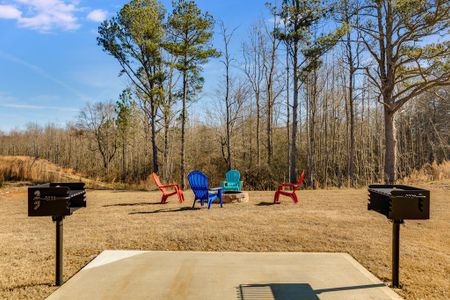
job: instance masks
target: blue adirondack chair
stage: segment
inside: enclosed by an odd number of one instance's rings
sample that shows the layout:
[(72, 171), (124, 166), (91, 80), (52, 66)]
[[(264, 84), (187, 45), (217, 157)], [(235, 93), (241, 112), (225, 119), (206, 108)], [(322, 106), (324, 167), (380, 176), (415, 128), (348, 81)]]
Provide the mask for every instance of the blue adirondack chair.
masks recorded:
[(199, 199), (202, 207), (206, 201), (208, 205), (208, 209), (210, 209), (211, 203), (218, 199), (219, 199), (221, 208), (223, 206), (222, 199), (222, 187), (214, 188), (208, 188), (208, 177), (200, 171), (196, 170), (188, 174), (188, 180), (191, 188), (195, 196), (194, 201), (192, 208), (194, 208), (196, 201)]
[(229, 191), (241, 191), (243, 183), (240, 179), (240, 173), (236, 170), (229, 170), (226, 174), (226, 181), (222, 181), (222, 187), (224, 192)]

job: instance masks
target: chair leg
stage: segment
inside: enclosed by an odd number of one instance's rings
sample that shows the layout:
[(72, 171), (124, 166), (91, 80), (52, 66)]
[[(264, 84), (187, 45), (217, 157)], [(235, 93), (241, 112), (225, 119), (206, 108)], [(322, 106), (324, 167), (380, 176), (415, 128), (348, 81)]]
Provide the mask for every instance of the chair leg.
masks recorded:
[(274, 203), (279, 203), (279, 193), (280, 192), (276, 191), (274, 197)]
[(208, 208), (209, 210), (212, 202), (212, 200), (208, 199)]
[(183, 192), (179, 186), (176, 186), (176, 189), (179, 201), (180, 204), (184, 202), (184, 196)]
[(178, 199), (180, 204), (184, 201), (183, 192), (180, 190), (178, 190), (177, 195), (178, 195)]
[(221, 209), (222, 207), (223, 209), (222, 194), (222, 190), (220, 190), (218, 192), (218, 196)]
[(182, 190), (180, 190), (181, 198), (182, 198), (182, 202), (184, 202), (185, 201), (184, 194)]
[(161, 199), (161, 204), (165, 204), (167, 200), (168, 196), (167, 195), (163, 195)]
[(291, 197), (295, 204), (299, 203), (298, 202), (297, 196), (295, 192), (291, 195)]
[(192, 209), (194, 209), (196, 201), (198, 200), (195, 198), (192, 206)]

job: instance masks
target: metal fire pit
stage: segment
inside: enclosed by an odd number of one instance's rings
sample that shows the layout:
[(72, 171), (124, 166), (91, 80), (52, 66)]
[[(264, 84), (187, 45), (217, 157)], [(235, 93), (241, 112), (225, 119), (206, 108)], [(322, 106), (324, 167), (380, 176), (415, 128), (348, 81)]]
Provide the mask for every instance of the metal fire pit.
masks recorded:
[(86, 201), (84, 183), (49, 183), (43, 185), (33, 186), (28, 188), (28, 216), (32, 217), (39, 216), (51, 216), (56, 225), (56, 256), (55, 283), (58, 287), (63, 283), (63, 220), (65, 216), (72, 215), (72, 213), (82, 207), (86, 207)]
[(368, 210), (373, 210), (384, 215), (393, 222), (392, 258), (392, 286), (398, 288), (399, 286), (399, 243), (400, 225), (407, 219), (429, 219), (430, 205), (430, 193), (428, 190), (402, 185), (370, 185), (368, 189), (369, 193), (369, 197)]

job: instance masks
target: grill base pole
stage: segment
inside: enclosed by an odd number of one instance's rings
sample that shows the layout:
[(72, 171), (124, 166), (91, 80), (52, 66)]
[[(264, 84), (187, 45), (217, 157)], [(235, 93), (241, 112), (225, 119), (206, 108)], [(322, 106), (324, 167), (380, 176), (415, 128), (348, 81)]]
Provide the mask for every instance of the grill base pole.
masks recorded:
[(62, 285), (63, 281), (63, 220), (64, 216), (55, 216), (57, 217), (53, 217), (53, 221), (57, 222), (56, 223), (56, 245), (55, 249), (56, 249), (55, 255), (56, 259), (55, 278), (55, 285), (58, 286)]
[(403, 220), (394, 220), (393, 223), (393, 230), (392, 251), (392, 285), (395, 289), (399, 287), (399, 261), (400, 243), (399, 239), (400, 231), (400, 226), (403, 222)]

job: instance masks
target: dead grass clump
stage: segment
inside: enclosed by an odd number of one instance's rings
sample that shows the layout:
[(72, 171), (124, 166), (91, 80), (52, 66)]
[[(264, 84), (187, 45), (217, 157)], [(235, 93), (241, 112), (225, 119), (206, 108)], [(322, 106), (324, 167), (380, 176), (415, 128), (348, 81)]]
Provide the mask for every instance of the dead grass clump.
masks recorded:
[(50, 182), (61, 182), (76, 181), (74, 182), (82, 181), (87, 183), (88, 187), (97, 188), (105, 187), (107, 185), (97, 180), (92, 180), (85, 178), (81, 175), (76, 173), (73, 169), (63, 168), (56, 165), (44, 159), (35, 158), (26, 156), (0, 156), (0, 188), (3, 181), (24, 181), (37, 183)]
[(433, 181), (441, 181), (446, 179), (450, 179), (450, 161), (445, 161), (440, 164), (434, 162), (431, 164), (426, 164), (423, 168), (419, 170), (415, 170), (408, 176), (399, 181), (404, 184), (421, 183)]
[(71, 169), (67, 168), (63, 168), (44, 159), (35, 158), (27, 156), (0, 156), (0, 187), (2, 187), (2, 183), (7, 181), (26, 182), (40, 183), (49, 182), (67, 182), (71, 181), (76, 182), (80, 181), (85, 182), (88, 188), (104, 189), (102, 188), (124, 190), (124, 189), (133, 190), (157, 190), (157, 187), (151, 178), (151, 175), (145, 180), (135, 183), (130, 184), (121, 182), (114, 180), (111, 182), (105, 183), (99, 178), (91, 179), (87, 178)]
[(64, 179), (67, 177), (73, 178), (75, 175), (72, 169), (63, 169), (45, 160), (23, 156), (2, 156), (0, 159), (0, 176), (6, 181), (31, 181), (35, 182), (56, 181)]

